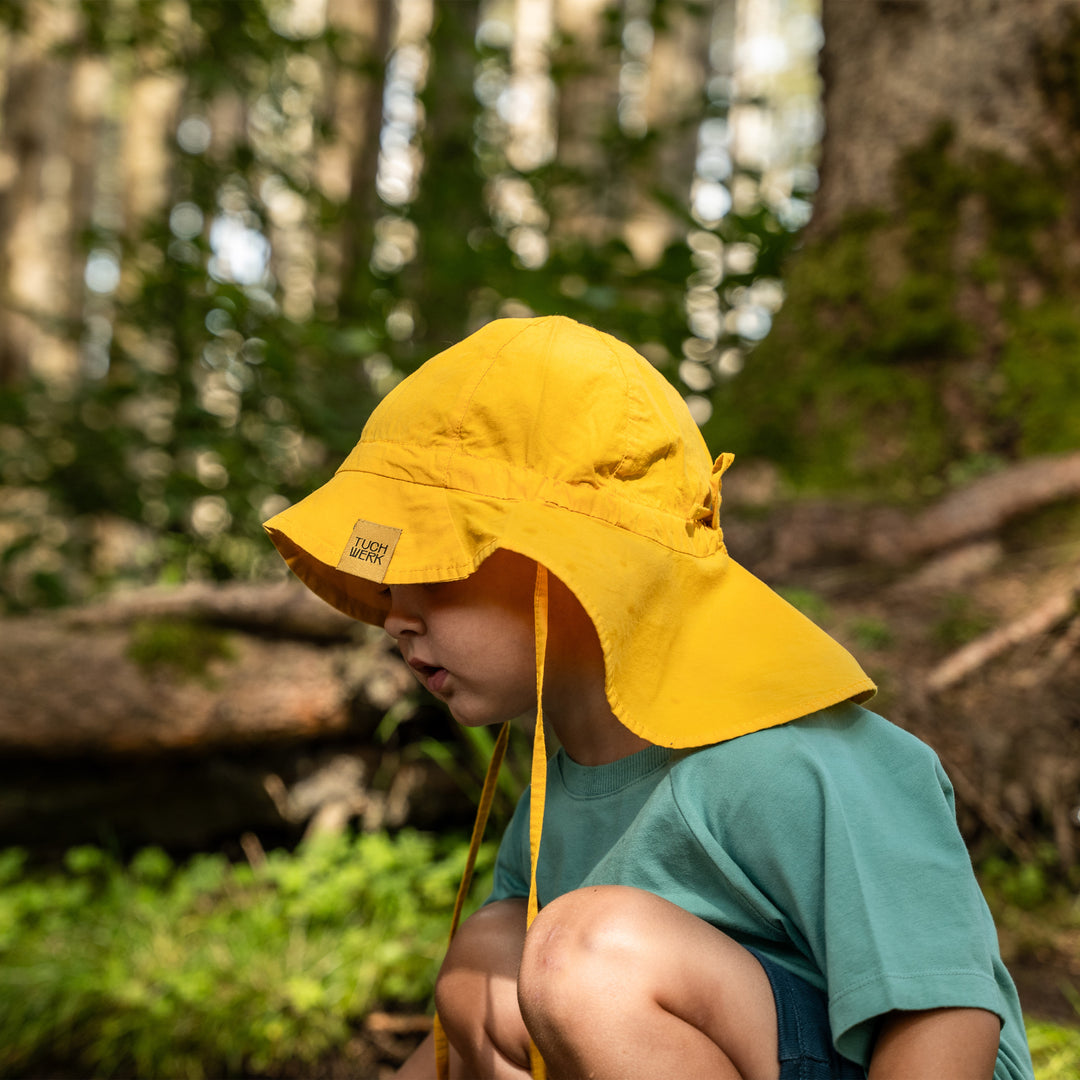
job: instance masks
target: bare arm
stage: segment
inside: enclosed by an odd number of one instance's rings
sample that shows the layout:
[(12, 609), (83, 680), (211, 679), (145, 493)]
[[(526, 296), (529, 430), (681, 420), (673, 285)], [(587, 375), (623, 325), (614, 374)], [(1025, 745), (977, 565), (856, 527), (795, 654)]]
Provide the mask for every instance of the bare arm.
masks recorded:
[[(394, 1075), (394, 1080), (436, 1080), (437, 1075), (434, 1046), (434, 1034), (427, 1036)], [(467, 1068), (454, 1047), (449, 1047), (449, 1072), (450, 1080), (472, 1080), (473, 1074)], [(500, 1080), (505, 1076), (528, 1078), (526, 1073), (520, 1073), (504, 1062), (496, 1062), (493, 1067), (499, 1070), (492, 1074), (493, 1080)]]
[(436, 1070), (434, 1048), (434, 1037), (432, 1033), (423, 1041), (395, 1074), (396, 1080), (436, 1080)]
[(869, 1080), (925, 1080), (932, 1077), (947, 1077), (951, 1080), (992, 1080), (1000, 1036), (1000, 1022), (995, 1014), (981, 1009), (963, 1008), (948, 1008), (910, 1012), (894, 1012), (884, 1017), (871, 1059)]

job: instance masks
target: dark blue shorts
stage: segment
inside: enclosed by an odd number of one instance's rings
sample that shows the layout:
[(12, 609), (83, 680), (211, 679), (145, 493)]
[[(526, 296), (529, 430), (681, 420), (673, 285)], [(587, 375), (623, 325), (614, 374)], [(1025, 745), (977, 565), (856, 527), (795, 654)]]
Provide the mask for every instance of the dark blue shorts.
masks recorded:
[(827, 1001), (824, 993), (755, 950), (749, 949), (765, 969), (773, 991), (778, 1017), (778, 1035), (780, 1070), (780, 1080), (865, 1080), (866, 1072), (860, 1065), (839, 1055), (833, 1046), (828, 1018)]

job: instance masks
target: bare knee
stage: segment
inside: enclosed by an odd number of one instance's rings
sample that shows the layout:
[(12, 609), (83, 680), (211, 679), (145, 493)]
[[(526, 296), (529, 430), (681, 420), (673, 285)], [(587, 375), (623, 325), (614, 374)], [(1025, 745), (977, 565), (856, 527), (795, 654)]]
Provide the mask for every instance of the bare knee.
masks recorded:
[(643, 983), (646, 973), (639, 959), (648, 935), (649, 907), (657, 898), (640, 890), (621, 886), (602, 886), (579, 889), (555, 899), (539, 913), (526, 938), (518, 980), (518, 1000), (528, 1028), (563, 1027), (586, 1015), (592, 1003), (613, 994), (624, 999), (638, 990), (646, 992)]
[(497, 1057), (518, 1063), (528, 1063), (528, 1037), (518, 1008), (516, 988), (526, 920), (524, 901), (511, 900), (495, 903), (481, 909), (463, 923), (451, 943), (437, 979), (435, 991), (436, 1008), (450, 1042), (469, 1065), (483, 1075), (492, 1075), (492, 1060)]
[(518, 980), (518, 999), (525, 1024), (545, 1056), (579, 1066), (605, 1045), (598, 1032), (607, 1032), (609, 1039), (649, 1041), (661, 1036), (670, 1041), (677, 1035), (666, 1021), (677, 1019), (687, 1055), (701, 1049), (707, 1058), (733, 1063), (743, 1075), (770, 1076), (777, 1070), (775, 1006), (767, 976), (754, 956), (727, 935), (692, 914), (651, 893), (621, 885), (584, 888), (558, 898), (540, 912), (526, 936)]

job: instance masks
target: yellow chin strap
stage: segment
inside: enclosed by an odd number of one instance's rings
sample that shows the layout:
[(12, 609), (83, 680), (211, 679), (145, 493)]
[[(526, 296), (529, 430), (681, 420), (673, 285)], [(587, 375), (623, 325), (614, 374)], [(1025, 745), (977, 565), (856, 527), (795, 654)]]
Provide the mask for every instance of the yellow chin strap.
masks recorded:
[[(527, 928), (531, 926), (539, 910), (536, 873), (542, 831), (546, 792), (547, 757), (542, 705), (545, 661), (548, 626), (548, 577), (546, 568), (537, 563), (534, 605), (537, 710), (531, 770), (530, 825), (530, 890), (527, 907)], [(456, 898), (449, 935), (451, 941), (457, 930), (472, 878), (476, 859), (494, 796), (498, 775), (508, 743), (510, 724), (506, 721), (501, 727), (486, 774), (472, 834), (465, 868)], [(437, 1013), (433, 1027), (436, 1064), (438, 1080), (449, 1080), (449, 1044)], [(533, 1080), (547, 1080), (546, 1068), (538, 1049), (530, 1040), (530, 1069)]]
[[(531, 926), (539, 910), (537, 886), (537, 868), (542, 832), (546, 792), (547, 759), (542, 702), (543, 698), (544, 674), (548, 629), (548, 577), (546, 568), (538, 563), (534, 596), (534, 612), (536, 671), (536, 693), (537, 707), (531, 768), (530, 809), (530, 889), (527, 908), (527, 929)], [(530, 1069), (533, 1080), (546, 1080), (546, 1068), (539, 1051), (530, 1038)]]

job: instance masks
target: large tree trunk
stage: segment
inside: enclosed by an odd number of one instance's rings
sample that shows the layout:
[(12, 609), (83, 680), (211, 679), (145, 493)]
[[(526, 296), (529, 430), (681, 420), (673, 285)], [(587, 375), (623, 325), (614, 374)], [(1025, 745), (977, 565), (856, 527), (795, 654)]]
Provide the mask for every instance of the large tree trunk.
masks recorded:
[(785, 272), (787, 300), (772, 332), (731, 387), (733, 448), (776, 459), (802, 483), (817, 487), (859, 486), (908, 498), (934, 492), (951, 476), (1030, 454), (1069, 451), (1080, 442), (1080, 190), (1073, 180), (1080, 162), (1080, 10), (1072, 0), (1003, 4), (990, 0), (938, 0), (858, 3), (825, 0), (823, 59), (825, 128), (820, 187), (804, 244)]
[(1032, 166), (1043, 149), (1075, 149), (1075, 116), (1059, 111), (1056, 95), (1047, 95), (1047, 81), (1076, 72), (1075, 63), (1057, 73), (1052, 54), (1068, 40), (1069, 18), (1077, 9), (1073, 0), (1026, 0), (1022, 3), (1003, 3), (998, 0), (823, 0), (826, 141), (822, 163), (822, 185), (815, 202), (813, 231), (821, 235), (835, 228), (852, 210), (896, 205), (895, 172), (902, 154), (926, 142), (943, 119), (953, 127), (956, 148), (962, 152), (983, 151)]

